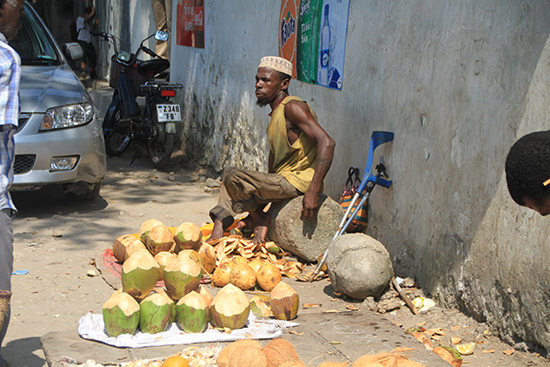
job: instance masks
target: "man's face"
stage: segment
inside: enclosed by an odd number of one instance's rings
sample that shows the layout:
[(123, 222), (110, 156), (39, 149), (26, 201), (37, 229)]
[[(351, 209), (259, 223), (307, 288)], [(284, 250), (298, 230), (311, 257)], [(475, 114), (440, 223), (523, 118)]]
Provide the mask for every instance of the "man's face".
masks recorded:
[(282, 89), (283, 83), (281, 79), (280, 74), (276, 71), (272, 69), (264, 67), (259, 67), (255, 78), (257, 83), (255, 84), (256, 90), (257, 104), (261, 106), (261, 107), (265, 106), (276, 99)]
[(542, 216), (546, 216), (550, 214), (550, 198), (547, 198), (541, 201), (533, 199), (529, 197), (524, 197), (525, 206), (528, 208), (533, 210), (537, 212)]
[(2, 9), (1, 8), (0, 25), (0, 31), (6, 38), (9, 41), (15, 38), (16, 35), (21, 26), (20, 22), (20, 18), (24, 13), (24, 0), (6, 0)]

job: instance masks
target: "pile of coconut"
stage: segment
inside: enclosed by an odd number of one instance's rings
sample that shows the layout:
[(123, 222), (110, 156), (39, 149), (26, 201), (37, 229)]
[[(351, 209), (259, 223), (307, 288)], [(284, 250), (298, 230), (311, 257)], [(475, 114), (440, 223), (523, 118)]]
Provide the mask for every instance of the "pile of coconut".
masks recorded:
[[(113, 293), (103, 306), (103, 318), (107, 335), (114, 337), (125, 333), (134, 334), (138, 329), (145, 333), (154, 334), (165, 331), (173, 321), (186, 333), (203, 333), (209, 326), (226, 330), (238, 329), (244, 327), (251, 311), (259, 318), (272, 316), (281, 320), (290, 320), (296, 318), (299, 307), (299, 296), (291, 286), (281, 281), (282, 277), (278, 268), (271, 263), (257, 259), (250, 261), (240, 256), (226, 257), (216, 267), (216, 249), (202, 240), (202, 232), (196, 224), (186, 222), (172, 229), (155, 219), (143, 222), (139, 234), (122, 235), (113, 244), (113, 255), (122, 265), (121, 277), (122, 288)], [(212, 282), (222, 288), (214, 299), (201, 283), (202, 275), (211, 274)], [(244, 291), (257, 287), (267, 291), (270, 295), (257, 295), (249, 299)], [(164, 280), (164, 287), (158, 288), (157, 283)]]

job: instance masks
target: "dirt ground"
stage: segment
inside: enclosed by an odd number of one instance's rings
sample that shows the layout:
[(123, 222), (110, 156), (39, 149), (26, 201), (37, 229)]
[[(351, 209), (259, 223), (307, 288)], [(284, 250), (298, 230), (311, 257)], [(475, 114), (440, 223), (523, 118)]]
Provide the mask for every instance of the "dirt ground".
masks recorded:
[[(174, 157), (164, 172), (154, 170), (148, 161), (142, 158), (130, 165), (132, 154), (128, 152), (124, 157), (108, 159), (109, 170), (98, 199), (92, 202), (71, 202), (66, 200), (60, 188), (48, 188), (34, 192), (14, 193), (13, 198), (20, 211), (14, 222), (15, 239), (14, 270), (24, 274), (13, 275), (12, 317), (9, 330), (2, 347), (2, 354), (11, 366), (24, 367), (40, 367), (47, 366), (40, 342), (40, 337), (52, 331), (62, 331), (77, 327), (79, 319), (89, 312), (100, 313), (102, 305), (114, 289), (100, 276), (90, 276), (89, 271), (96, 271), (90, 262), (99, 261), (103, 251), (111, 246), (119, 235), (138, 232), (141, 224), (148, 219), (154, 218), (174, 227), (187, 220), (200, 225), (209, 220), (208, 211), (217, 201), (217, 193), (206, 185), (207, 174), (200, 170), (190, 170), (181, 156)], [(461, 342), (477, 342), (474, 354), (464, 357), (464, 365), (479, 366), (550, 366), (550, 362), (535, 351), (528, 351), (525, 345), (509, 346), (491, 333), (490, 329), (455, 310), (446, 310), (434, 307), (424, 313), (415, 315), (405, 306), (400, 309), (388, 312), (383, 315), (400, 326), (394, 332), (403, 333), (411, 326), (423, 327), (427, 330), (441, 328), (438, 341), (432, 340), (434, 346), (439, 344), (450, 345), (452, 336), (461, 338)], [(301, 302), (322, 305), (311, 308), (302, 308), (301, 313), (342, 310), (350, 305), (363, 311), (377, 307), (371, 301), (356, 301), (336, 296), (328, 280), (324, 279), (311, 284), (288, 280), (300, 294)], [(307, 271), (314, 270), (309, 265)]]

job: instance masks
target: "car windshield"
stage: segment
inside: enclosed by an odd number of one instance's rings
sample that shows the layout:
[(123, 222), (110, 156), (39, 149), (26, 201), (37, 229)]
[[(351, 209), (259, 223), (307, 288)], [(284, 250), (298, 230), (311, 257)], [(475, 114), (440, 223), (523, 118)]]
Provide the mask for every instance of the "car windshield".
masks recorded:
[(59, 65), (61, 62), (51, 39), (42, 26), (40, 21), (32, 10), (26, 4), (25, 14), (21, 18), (21, 27), (16, 37), (9, 44), (20, 54), (22, 65)]

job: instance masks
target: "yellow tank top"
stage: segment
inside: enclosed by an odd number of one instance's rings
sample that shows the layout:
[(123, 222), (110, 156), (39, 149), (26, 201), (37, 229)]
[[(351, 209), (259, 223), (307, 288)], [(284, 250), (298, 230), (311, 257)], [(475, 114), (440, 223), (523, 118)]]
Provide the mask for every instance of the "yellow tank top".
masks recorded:
[[(272, 113), (270, 121), (267, 130), (268, 139), (271, 151), (274, 157), (273, 166), (275, 173), (282, 175), (295, 187), (302, 192), (306, 192), (312, 180), (315, 170), (317, 151), (317, 144), (302, 132), (297, 140), (291, 145), (288, 140), (286, 122), (284, 111), (286, 103), (294, 100), (299, 101), (304, 101), (296, 96), (288, 96), (276, 107)], [(317, 116), (308, 104), (310, 111), (317, 121)]]

